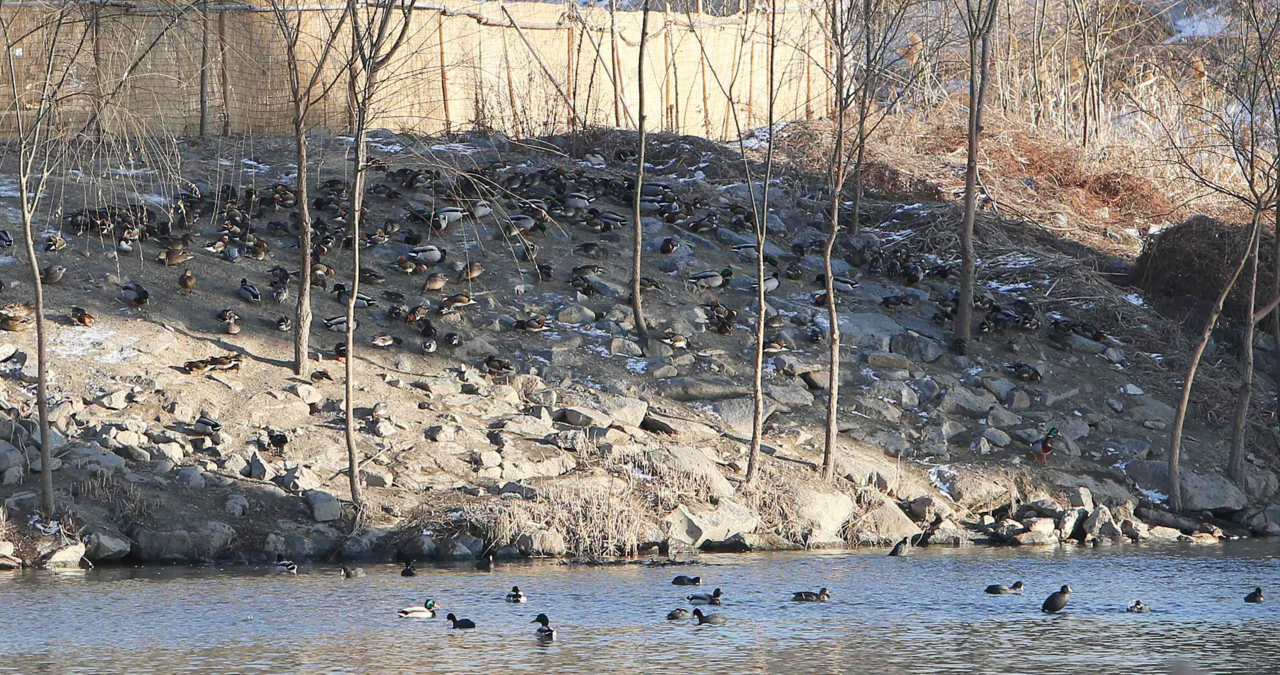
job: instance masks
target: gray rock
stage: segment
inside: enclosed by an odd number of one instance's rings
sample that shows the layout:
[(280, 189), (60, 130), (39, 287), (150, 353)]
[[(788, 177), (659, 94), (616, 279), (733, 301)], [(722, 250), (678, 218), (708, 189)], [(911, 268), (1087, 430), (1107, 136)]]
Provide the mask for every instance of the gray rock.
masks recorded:
[(890, 350), (896, 354), (900, 354), (910, 360), (927, 363), (932, 363), (942, 356), (942, 348), (933, 340), (912, 332), (908, 332), (892, 337), (890, 341)]
[(623, 338), (612, 338), (610, 341), (610, 353), (613, 355), (618, 355), (630, 357), (643, 357), (644, 353), (639, 344), (631, 340)]
[(952, 386), (947, 391), (939, 405), (939, 411), (948, 414), (964, 415), (976, 419), (985, 417), (990, 409), (995, 403), (995, 399), (987, 392), (977, 392), (962, 386)]
[(1106, 351), (1107, 346), (1103, 344), (1082, 336), (1075, 333), (1070, 333), (1066, 340), (1067, 344), (1075, 351), (1087, 354), (1101, 354)]
[(1126, 356), (1123, 351), (1115, 347), (1108, 347), (1102, 354), (1103, 359), (1113, 364), (1123, 364), (1126, 360)]
[(903, 411), (895, 405), (878, 397), (867, 395), (855, 395), (850, 397), (851, 401), (858, 412), (870, 418), (894, 424), (899, 424)]
[(1074, 507), (1064, 510), (1060, 515), (1057, 522), (1057, 528), (1062, 538), (1067, 539), (1083, 539), (1084, 535), (1083, 528), (1083, 524), (1091, 511), (1078, 507)]
[(884, 351), (890, 349), (892, 338), (903, 333), (905, 329), (890, 317), (876, 312), (866, 312), (862, 313), (843, 313), (840, 317), (841, 343), (852, 348), (868, 348)]
[(119, 560), (127, 556), (132, 548), (131, 542), (126, 538), (116, 533), (100, 530), (90, 534), (87, 540), (84, 555), (90, 562), (97, 564)]
[(869, 367), (878, 369), (899, 370), (908, 370), (912, 365), (910, 360), (900, 355), (887, 352), (873, 352), (866, 355), (866, 361)]
[(290, 388), (293, 392), (301, 401), (309, 406), (320, 403), (324, 400), (324, 396), (313, 386), (303, 383), (299, 383)]
[(559, 311), (556, 316), (557, 321), (565, 323), (578, 325), (592, 323), (597, 319), (595, 312), (581, 305), (574, 304), (567, 306)]
[(239, 455), (232, 454), (222, 461), (222, 470), (233, 475), (244, 475), (249, 462)]
[(1121, 388), (1121, 393), (1128, 396), (1140, 396), (1144, 395), (1144, 391), (1136, 384), (1128, 383)]
[(1059, 543), (1059, 538), (1053, 531), (1047, 532), (1040, 530), (1030, 530), (1014, 536), (1011, 542), (1020, 545), (1055, 545)]
[(582, 407), (575, 407), (571, 408), (565, 408), (557, 412), (554, 417), (568, 424), (575, 426), (588, 426), (607, 427), (613, 423), (613, 418), (606, 413)]
[(952, 420), (945, 420), (940, 428), (944, 440), (949, 440), (957, 435), (966, 431), (967, 429), (964, 425), (959, 422)]
[(1010, 411), (1000, 406), (995, 406), (989, 412), (987, 416), (988, 423), (993, 427), (998, 428), (1005, 429), (1017, 426), (1022, 423), (1022, 417), (1016, 413)]
[(360, 477), (367, 486), (381, 488), (390, 487), (393, 482), (393, 477), (391, 471), (387, 468), (370, 464), (360, 469)]
[(205, 480), (202, 472), (197, 467), (182, 467), (177, 472), (175, 479), (178, 483), (195, 488), (200, 488), (205, 486)]
[[(630, 426), (640, 426), (648, 411), (648, 403), (639, 399), (620, 396), (602, 396), (599, 403), (602, 410), (615, 421)], [(595, 425), (599, 427), (608, 425)]]
[(79, 567), (81, 559), (85, 557), (86, 549), (85, 544), (77, 541), (54, 549), (40, 556), (35, 563), (37, 567), (45, 569), (71, 569)]
[(941, 392), (941, 387), (931, 378), (916, 380), (912, 383), (918, 392), (920, 400), (927, 401), (933, 401)]
[(1098, 506), (1083, 523), (1083, 530), (1086, 536), (1111, 539), (1121, 536), (1123, 532), (1113, 520), (1110, 510), (1105, 506)]
[(1079, 507), (1083, 508), (1087, 511), (1092, 512), (1095, 507), (1093, 496), (1089, 488), (1082, 486), (1078, 486), (1070, 491), (1071, 503), (1072, 507)]
[(859, 495), (868, 505), (868, 510), (851, 524), (850, 538), (856, 543), (865, 545), (890, 546), (907, 537), (913, 537), (922, 531), (903, 511), (895, 502), (877, 492), (865, 490)]
[(967, 471), (962, 471), (951, 474), (940, 474), (939, 478), (955, 502), (965, 508), (976, 511), (981, 511), (1007, 501), (1012, 490), (991, 479), (979, 476)]
[(588, 282), (595, 290), (599, 295), (616, 300), (626, 300), (630, 295), (630, 289), (625, 285), (597, 275), (588, 276)]
[(1018, 389), (1013, 392), (1006, 400), (1009, 409), (1013, 411), (1020, 411), (1029, 409), (1031, 405), (1031, 400), (1029, 395), (1025, 391)]
[(751, 510), (728, 499), (721, 499), (715, 508), (692, 510), (682, 504), (661, 520), (661, 526), (668, 539), (698, 549), (706, 542), (724, 541), (737, 534), (753, 532), (760, 522)]
[(1121, 413), (1124, 411), (1124, 407), (1123, 403), (1118, 400), (1111, 398), (1106, 399), (1106, 403), (1113, 411), (1117, 413)]
[(516, 547), (521, 554), (531, 557), (543, 556), (548, 557), (559, 557), (564, 555), (569, 551), (564, 537), (560, 532), (540, 530), (532, 533), (524, 533), (518, 536), (515, 543)]
[(126, 469), (125, 459), (113, 453), (94, 448), (76, 447), (65, 451), (61, 457), (63, 462), (73, 467), (84, 468), (94, 465), (106, 470), (122, 472)]
[(853, 513), (854, 503), (850, 497), (842, 492), (831, 490), (822, 490), (806, 486), (798, 486), (793, 489), (793, 510), (791, 524), (805, 534), (805, 542), (809, 547), (842, 544), (841, 528)]
[(14, 466), (0, 473), (0, 485), (7, 486), (17, 485), (21, 482), (24, 475), (24, 471), (22, 467)]
[(1140, 421), (1159, 421), (1170, 425), (1174, 422), (1176, 411), (1173, 407), (1159, 401), (1152, 399), (1148, 399), (1144, 404), (1130, 409), (1129, 416), (1133, 419)]
[(228, 495), (225, 502), (224, 509), (228, 514), (235, 516), (242, 516), (248, 513), (250, 506), (248, 500), (243, 494), (237, 493), (233, 493)]
[[(750, 438), (753, 430), (754, 406), (754, 401), (750, 396), (718, 401), (712, 406), (712, 411), (723, 420), (726, 427), (742, 437)], [(766, 400), (763, 407), (762, 425), (777, 409), (777, 405)]]
[(672, 470), (689, 475), (709, 485), (713, 493), (719, 497), (726, 497), (734, 495), (735, 487), (722, 474), (713, 455), (714, 450), (685, 445), (669, 444), (665, 448), (651, 452), (657, 465), (665, 464)]
[(919, 403), (919, 397), (915, 390), (905, 383), (880, 380), (874, 383), (868, 393), (869, 396), (888, 399), (891, 403), (907, 408), (915, 408)]
[(250, 458), (246, 467), (242, 470), (242, 474), (248, 477), (258, 480), (270, 480), (276, 476), (277, 472), (271, 465), (259, 452), (255, 451)]
[(329, 522), (339, 520), (342, 514), (341, 504), (332, 494), (319, 490), (309, 490), (305, 496), (305, 500), (311, 511), (312, 517), (318, 522)]
[(1003, 448), (1011, 442), (1011, 437), (1005, 432), (999, 429), (988, 427), (983, 432), (983, 438), (995, 446)]
[(1011, 381), (1005, 378), (983, 378), (981, 382), (984, 388), (995, 396), (999, 400), (1007, 400), (1010, 394), (1016, 389), (1017, 385)]
[(128, 398), (129, 392), (125, 390), (117, 390), (104, 395), (96, 402), (103, 407), (114, 411), (124, 410), (128, 405)]
[(411, 561), (427, 560), (436, 557), (437, 547), (437, 543), (432, 537), (425, 535), (416, 535), (406, 540), (400, 544), (397, 550), (401, 557)]

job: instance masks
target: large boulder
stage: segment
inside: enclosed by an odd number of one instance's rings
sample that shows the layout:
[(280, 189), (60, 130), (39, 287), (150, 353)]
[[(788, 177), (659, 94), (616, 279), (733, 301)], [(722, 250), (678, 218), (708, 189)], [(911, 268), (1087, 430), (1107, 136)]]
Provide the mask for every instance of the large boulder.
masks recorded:
[(852, 527), (851, 537), (855, 544), (878, 546), (886, 546), (894, 544), (906, 537), (914, 537), (922, 532), (894, 501), (874, 491), (867, 490), (860, 494), (860, 500), (868, 506), (866, 513), (857, 519)]
[(86, 544), (79, 542), (74, 542), (46, 552), (37, 559), (36, 566), (45, 569), (68, 569), (79, 568), (81, 560), (86, 552)]
[(565, 555), (568, 551), (566, 540), (560, 532), (554, 531), (540, 530), (533, 532), (526, 532), (517, 537), (515, 545), (522, 555), (533, 557), (538, 556), (558, 557)]
[(402, 542), (397, 549), (397, 553), (403, 558), (410, 560), (426, 560), (435, 557), (437, 549), (436, 541), (431, 537), (425, 534), (421, 534), (412, 537)]
[[(749, 438), (753, 435), (754, 401), (751, 397), (740, 397), (726, 400), (717, 401), (712, 407), (713, 412), (721, 418), (728, 429), (740, 436)], [(766, 400), (763, 408), (762, 425), (777, 409), (777, 405)]]
[(987, 391), (977, 391), (961, 386), (953, 386), (948, 389), (939, 405), (939, 411), (948, 414), (965, 416), (975, 419), (984, 418), (992, 406), (996, 404), (996, 398)]
[(995, 480), (978, 475), (971, 471), (958, 471), (956, 472), (937, 472), (938, 479), (954, 501), (961, 506), (973, 511), (983, 511), (1007, 502), (1013, 489), (1005, 486)]
[(894, 319), (878, 312), (841, 313), (839, 320), (842, 345), (852, 348), (868, 348), (883, 351), (890, 350), (892, 338), (904, 333), (905, 329)]
[(668, 539), (697, 549), (707, 542), (724, 541), (737, 534), (753, 532), (759, 524), (758, 518), (751, 510), (728, 499), (721, 499), (715, 508), (692, 510), (684, 505), (680, 505), (661, 521), (661, 526)]
[(89, 535), (86, 542), (85, 556), (90, 562), (97, 564), (119, 560), (128, 556), (132, 548), (132, 543), (126, 538), (121, 535), (106, 531), (97, 531)]
[(854, 502), (847, 494), (834, 490), (827, 491), (805, 486), (797, 486), (793, 491), (793, 498), (795, 502), (795, 512), (791, 524), (806, 534), (806, 541), (809, 547), (838, 544), (843, 544), (841, 529), (854, 510)]
[(143, 527), (136, 528), (130, 533), (136, 544), (133, 550), (134, 557), (145, 563), (195, 563), (222, 558), (228, 554), (236, 533), (229, 525), (215, 521), (208, 521), (197, 529), (155, 530)]
[[(1248, 503), (1247, 495), (1223, 476), (1199, 474), (1184, 469), (1179, 472), (1184, 511), (1210, 511), (1218, 515), (1225, 515), (1244, 509)], [(1156, 493), (1166, 493), (1168, 488), (1168, 464), (1162, 460), (1130, 461), (1124, 470), (1142, 489)]]
[(341, 504), (333, 495), (321, 490), (309, 490), (305, 496), (305, 500), (311, 512), (313, 518), (318, 522), (327, 522), (339, 520), (342, 514)]
[(618, 396), (602, 396), (599, 403), (601, 409), (616, 421), (631, 426), (638, 427), (643, 421), (648, 410), (648, 403), (640, 399)]
[(680, 445), (669, 445), (664, 449), (651, 452), (650, 458), (675, 470), (689, 475), (706, 482), (710, 487), (713, 493), (720, 497), (731, 496), (735, 490), (734, 486), (725, 478), (714, 459), (705, 451), (696, 447)]
[(1096, 538), (1114, 539), (1123, 535), (1121, 528), (1115, 522), (1109, 509), (1105, 506), (1098, 506), (1083, 523), (1083, 531), (1086, 536)]

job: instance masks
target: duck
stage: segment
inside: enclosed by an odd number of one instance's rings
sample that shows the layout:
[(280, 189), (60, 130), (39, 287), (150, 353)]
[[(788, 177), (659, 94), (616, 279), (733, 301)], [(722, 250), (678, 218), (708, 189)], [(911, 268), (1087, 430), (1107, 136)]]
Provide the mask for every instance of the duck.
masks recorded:
[(178, 279), (178, 284), (183, 294), (189, 295), (193, 294), (196, 284), (196, 278), (190, 269), (186, 269)]
[(44, 250), (47, 252), (55, 252), (60, 251), (66, 247), (67, 243), (64, 237), (55, 234), (47, 237), (45, 243)]
[(1050, 595), (1044, 602), (1042, 606), (1042, 611), (1046, 613), (1056, 613), (1065, 608), (1068, 603), (1072, 589), (1067, 585), (1063, 585), (1060, 590)]
[(188, 261), (192, 260), (195, 256), (184, 249), (169, 248), (159, 253), (157, 258), (157, 262), (170, 267), (176, 266)]
[(667, 614), (667, 620), (686, 620), (692, 617), (692, 613), (688, 610), (683, 608), (678, 608), (671, 611)]
[(669, 329), (665, 337), (660, 339), (661, 342), (669, 346), (673, 349), (687, 349), (689, 344), (687, 337), (674, 331)]
[(909, 553), (911, 546), (910, 539), (909, 537), (905, 537), (896, 544), (888, 554), (891, 557), (901, 557), (905, 556)]
[(818, 592), (806, 591), (793, 592), (792, 601), (803, 602), (827, 602), (830, 598), (830, 594), (827, 588), (823, 587)]
[(709, 624), (712, 625), (724, 625), (728, 620), (721, 614), (715, 613), (707, 615), (703, 613), (700, 609), (695, 609), (692, 616), (697, 619), (699, 625)]
[(28, 330), (35, 325), (35, 319), (30, 316), (21, 316), (5, 315), (0, 318), (0, 330), (11, 332), (23, 332)]
[(529, 597), (519, 589), (518, 586), (513, 586), (511, 592), (508, 593), (505, 598), (507, 603), (526, 603)]
[(1060, 436), (1058, 428), (1054, 427), (1049, 429), (1044, 437), (1032, 443), (1032, 462), (1047, 463), (1048, 456), (1052, 453), (1054, 440)]
[(485, 200), (477, 200), (471, 204), (471, 216), (475, 219), (481, 219), (491, 214), (493, 211), (491, 204)]
[(251, 303), (257, 303), (261, 301), (261, 294), (257, 287), (249, 283), (247, 279), (242, 278), (240, 282), (240, 287), (238, 292), (241, 298)]
[(679, 575), (674, 578), (671, 585), (684, 586), (694, 586), (701, 585), (701, 579), (697, 576), (692, 577), (683, 575)]
[(450, 622), (452, 629), (474, 629), (476, 626), (472, 620), (466, 619), (458, 619), (454, 614), (450, 613), (446, 616), (446, 620)]
[(717, 605), (721, 604), (723, 593), (720, 588), (716, 588), (713, 593), (709, 594), (702, 593), (689, 595), (685, 597), (691, 604), (698, 605)]
[(673, 237), (669, 237), (662, 241), (659, 247), (660, 253), (665, 255), (670, 254), (679, 248), (680, 244), (679, 240)]
[(1133, 603), (1128, 606), (1126, 610), (1129, 613), (1146, 613), (1150, 612), (1150, 606), (1145, 604), (1140, 600), (1134, 600)]
[[(509, 360), (500, 358), (493, 355), (489, 355), (485, 357), (483, 364), (490, 374), (501, 376), (511, 374), (514, 369)], [(482, 560), (480, 564), (485, 563)]]
[(277, 304), (283, 304), (288, 298), (288, 287), (284, 284), (273, 284), (271, 287), (271, 299)]
[(1030, 382), (1040, 382), (1044, 379), (1041, 371), (1035, 366), (1027, 363), (1015, 362), (1009, 366), (1014, 374), (1020, 379)]
[(1245, 598), (1246, 603), (1254, 604), (1263, 603), (1265, 599), (1263, 589), (1256, 587), (1254, 591), (1247, 595)]
[(444, 273), (436, 272), (427, 277), (422, 287), (422, 294), (429, 292), (440, 292), (442, 293), (447, 284), (448, 278)]
[(433, 245), (427, 245), (411, 249), (410, 258), (431, 265), (437, 264), (445, 260), (448, 251), (444, 248)]
[[(778, 273), (775, 271), (765, 278), (764, 283), (764, 289), (765, 293), (771, 293), (779, 287), (780, 281)], [(753, 290), (758, 291), (760, 287), (759, 281), (752, 285)]]
[(211, 436), (221, 431), (222, 425), (217, 421), (205, 416), (202, 416), (198, 418), (193, 427), (196, 433), (203, 436)]
[(495, 567), (493, 555), (488, 555), (475, 564), (475, 569), (483, 571), (493, 571), (494, 567)]
[(60, 282), (65, 276), (67, 271), (67, 267), (59, 265), (49, 265), (42, 269), (40, 274), (40, 278), (43, 283), (52, 285)]
[(528, 319), (523, 319), (515, 321), (513, 325), (513, 330), (521, 330), (526, 332), (535, 334), (544, 332), (548, 329), (546, 316), (535, 316)]
[(401, 577), (412, 577), (417, 576), (417, 570), (414, 565), (412, 561), (407, 561), (401, 571)]
[(725, 286), (733, 275), (732, 269), (727, 268), (718, 272), (713, 270), (709, 270), (693, 274), (689, 277), (689, 281), (701, 287), (715, 289)]
[(595, 242), (588, 242), (578, 246), (574, 250), (575, 254), (594, 259), (604, 259), (609, 257), (609, 252), (607, 248)]
[(70, 312), (71, 318), (73, 322), (81, 326), (90, 327), (96, 323), (96, 318), (81, 307), (73, 306)]
[[(347, 320), (345, 316), (335, 316), (323, 320), (323, 323), (328, 330), (335, 332), (346, 333), (348, 329)], [(358, 322), (354, 323), (358, 326)]]
[(360, 578), (366, 576), (365, 570), (361, 568), (352, 568), (342, 564), (341, 569), (342, 575), (344, 579)]
[(286, 559), (283, 555), (278, 553), (276, 557), (276, 561), (275, 572), (279, 574), (297, 574), (297, 565), (293, 562)]
[(403, 608), (397, 611), (397, 615), (401, 618), (433, 618), (436, 616), (435, 603), (434, 599), (428, 599), (420, 606), (412, 606)]
[(545, 234), (547, 230), (546, 224), (540, 221), (536, 220), (532, 217), (524, 214), (512, 214), (502, 228), (502, 232), (505, 236), (513, 238), (531, 234), (537, 230)]
[(766, 342), (761, 349), (766, 354), (777, 354), (791, 351), (790, 347), (780, 340)]
[(483, 274), (484, 270), (483, 266), (477, 262), (471, 262), (460, 271), (457, 279), (459, 282), (468, 281), (472, 281), (478, 278)]
[(275, 322), (276, 329), (282, 332), (287, 332), (293, 329), (293, 322), (291, 318), (282, 314)]
[(530, 623), (540, 623), (540, 627), (536, 631), (536, 637), (542, 640), (551, 640), (555, 638), (555, 630), (549, 626), (549, 619), (545, 613), (541, 613)]
[(993, 595), (1015, 594), (1020, 593), (1024, 589), (1024, 585), (1022, 581), (1018, 581), (1010, 586), (1002, 584), (989, 585), (984, 592)]

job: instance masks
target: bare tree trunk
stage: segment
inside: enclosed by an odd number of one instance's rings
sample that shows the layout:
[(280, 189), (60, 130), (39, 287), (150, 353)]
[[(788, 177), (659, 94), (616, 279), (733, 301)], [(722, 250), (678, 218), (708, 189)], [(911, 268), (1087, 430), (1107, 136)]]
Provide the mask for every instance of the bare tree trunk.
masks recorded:
[(1228, 478), (1242, 488), (1245, 482), (1244, 450), (1249, 416), (1248, 411), (1251, 398), (1254, 370), (1254, 357), (1253, 342), (1255, 323), (1252, 319), (1256, 297), (1262, 212), (1260, 208), (1255, 207), (1252, 228), (1254, 235), (1249, 246), (1249, 265), (1248, 290), (1244, 327), (1241, 344), (1241, 363), (1242, 367), (1241, 382), (1235, 415), (1227, 472)]
[(637, 75), (639, 106), (637, 122), (638, 134), (638, 151), (633, 214), (634, 218), (632, 274), (631, 284), (632, 294), (631, 303), (636, 331), (641, 340), (649, 337), (642, 310), (641, 287), (642, 240), (643, 230), (641, 211), (641, 199), (644, 176), (647, 114), (645, 107), (645, 56), (650, 7), (648, 0), (646, 0), (643, 9)]
[[(1273, 263), (1275, 267), (1275, 273), (1272, 280), (1272, 298), (1280, 298), (1280, 207), (1276, 207), (1274, 229), (1276, 235)], [(1276, 350), (1276, 370), (1274, 374), (1277, 382), (1277, 402), (1280, 403), (1280, 312), (1271, 317), (1272, 335)]]
[[(51, 517), (55, 508), (53, 488), (51, 446), (48, 413), (46, 338), (43, 291), (39, 261), (35, 253), (33, 226), (34, 212), (28, 196), (28, 176), (25, 171), (21, 177), (22, 185), (23, 211), (22, 215), (25, 244), (28, 258), (35, 303), (35, 321), (37, 336), (37, 400), (40, 440), (42, 509), (47, 517)], [(25, 157), (22, 161), (26, 167)]]
[(774, 145), (776, 88), (775, 83), (775, 57), (777, 41), (776, 24), (776, 0), (770, 0), (770, 10), (768, 16), (768, 46), (769, 52), (767, 68), (768, 86), (768, 141), (760, 211), (756, 215), (756, 236), (757, 318), (754, 360), (753, 387), (753, 398), (754, 404), (751, 443), (745, 480), (748, 485), (752, 484), (758, 471), (759, 457), (763, 433), (764, 405), (762, 385), (763, 357), (765, 326), (765, 246), (768, 234), (769, 194), (772, 176)]
[[(834, 479), (834, 454), (838, 432), (838, 408), (840, 376), (840, 337), (839, 318), (833, 281), (832, 257), (840, 226), (840, 209), (845, 173), (845, 149), (846, 117), (843, 110), (844, 105), (837, 103), (836, 132), (828, 180), (831, 202), (828, 234), (823, 251), (823, 260), (828, 321), (830, 326), (828, 394), (822, 473), (823, 480), (830, 482)], [(837, 46), (836, 62), (834, 66), (834, 88), (839, 101), (845, 100), (846, 59), (843, 47), (843, 32), (840, 27), (838, 5), (833, 2), (830, 8), (832, 37)]]
[(294, 374), (303, 377), (309, 376), (309, 343), (312, 320), (311, 298), (312, 260), (312, 247), (307, 160), (307, 142), (303, 116), (299, 104), (295, 100), (295, 139), (298, 176), (295, 188), (298, 206), (301, 259), (301, 271), (299, 277), (299, 291), (295, 315), (295, 332), (294, 341), (295, 353)]
[(209, 42), (210, 32), (207, 0), (201, 0), (201, 66), (199, 74), (199, 105), (200, 109), (198, 131), (199, 137), (204, 137), (207, 132), (208, 92)]
[(1196, 372), (1213, 330), (1221, 313), (1227, 297), (1245, 267), (1254, 245), (1253, 238), (1258, 236), (1258, 230), (1261, 220), (1257, 217), (1254, 221), (1249, 243), (1231, 275), (1225, 284), (1206, 321), (1199, 341), (1191, 355), (1176, 412), (1171, 437), (1168, 464), (1168, 486), (1169, 506), (1174, 511), (1182, 511), (1179, 467), (1181, 443), (1189, 402), (1190, 395)]
[(964, 353), (967, 349), (970, 336), (975, 278), (975, 265), (973, 243), (973, 232), (977, 208), (977, 190), (979, 138), (982, 127), (982, 110), (985, 97), (987, 80), (988, 48), (987, 35), (990, 29), (991, 16), (996, 10), (996, 0), (993, 0), (985, 26), (979, 34), (971, 35), (969, 41), (970, 76), (969, 87), (970, 97), (968, 131), (968, 147), (966, 171), (965, 208), (961, 231), (962, 277), (958, 313), (955, 321), (953, 347), (957, 353)]
[[(355, 433), (355, 422), (353, 410), (354, 386), (354, 339), (356, 322), (355, 308), (359, 291), (360, 271), (360, 241), (359, 236), (367, 156), (365, 140), (366, 128), (366, 117), (363, 106), (359, 106), (356, 113), (357, 122), (355, 136), (355, 172), (352, 183), (350, 223), (350, 235), (353, 241), (352, 250), (352, 264), (353, 268), (346, 311), (347, 329), (345, 336), (346, 344), (345, 377), (345, 437), (348, 454), (349, 483), (352, 500), (359, 508), (362, 504), (358, 471), (359, 461)], [(366, 72), (365, 77), (371, 76)]]

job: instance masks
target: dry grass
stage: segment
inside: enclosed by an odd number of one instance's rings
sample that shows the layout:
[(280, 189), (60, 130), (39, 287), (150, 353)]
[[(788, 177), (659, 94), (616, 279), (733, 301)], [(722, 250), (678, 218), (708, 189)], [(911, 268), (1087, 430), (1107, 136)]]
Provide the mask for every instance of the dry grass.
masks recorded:
[(116, 478), (104, 472), (70, 485), (69, 492), (73, 499), (100, 503), (108, 506), (107, 512), (111, 514), (116, 525), (122, 530), (134, 523), (144, 522), (149, 519), (156, 505), (149, 502), (135, 484)]

